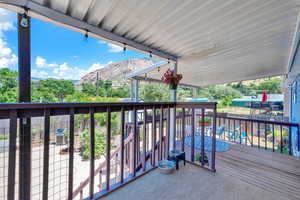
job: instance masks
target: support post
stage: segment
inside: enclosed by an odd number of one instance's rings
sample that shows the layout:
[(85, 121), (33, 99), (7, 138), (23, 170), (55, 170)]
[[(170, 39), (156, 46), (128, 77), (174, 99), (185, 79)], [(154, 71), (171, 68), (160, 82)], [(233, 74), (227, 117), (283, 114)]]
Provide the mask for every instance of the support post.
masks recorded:
[[(175, 150), (176, 129), (176, 108), (172, 108), (170, 111), (170, 130), (169, 134), (170, 134), (169, 146), (171, 151), (174, 150)], [(170, 101), (172, 102), (176, 102), (177, 98), (177, 91), (176, 89), (174, 90), (170, 90)], [(177, 61), (173, 67), (174, 72), (177, 73)]]
[[(133, 93), (134, 87), (134, 81), (132, 78), (130, 81), (130, 102), (133, 102), (134, 100), (134, 91)], [(128, 116), (128, 122), (131, 123), (133, 122), (133, 112), (131, 111), (129, 111)]]
[[(28, 23), (27, 26), (21, 25), (21, 21), (23, 17), (23, 14), (18, 14), (18, 59), (19, 81), (19, 102), (31, 102), (31, 74), (30, 38), (30, 17), (27, 16)], [(31, 194), (31, 118), (21, 118), (20, 121), (20, 145), (19, 168), (19, 199), (26, 200), (30, 200)]]
[(96, 79), (96, 96), (99, 96), (99, 73), (97, 70)]
[(139, 101), (139, 80), (134, 80), (134, 84), (135, 88), (134, 86), (135, 90), (135, 94), (134, 101), (137, 102)]
[(192, 93), (193, 97), (192, 95), (193, 99), (195, 99), (197, 98), (197, 88), (192, 88)]

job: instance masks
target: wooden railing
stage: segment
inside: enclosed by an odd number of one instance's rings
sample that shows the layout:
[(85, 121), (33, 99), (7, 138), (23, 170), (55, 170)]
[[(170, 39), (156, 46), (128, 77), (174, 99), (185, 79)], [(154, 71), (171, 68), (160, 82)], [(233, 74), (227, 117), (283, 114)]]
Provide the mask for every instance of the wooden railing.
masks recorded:
[[(188, 154), (187, 158), (190, 162), (195, 163), (195, 151), (204, 154), (204, 147), (200, 149), (195, 149), (194, 141), (191, 146), (186, 146), (185, 137), (192, 137), (193, 142), (196, 131), (196, 127), (192, 127), (192, 135), (186, 135), (184, 124), (187, 119), (183, 116), (183, 128), (181, 132), (176, 125), (176, 119), (181, 116), (176, 114), (181, 110), (193, 113), (198, 110), (215, 112), (216, 103), (190, 103), (157, 102), (153, 103), (69, 103), (47, 104), (32, 103), (10, 104), (0, 104), (0, 119), (9, 119), (10, 126), (9, 131), (9, 141), (8, 166), (1, 169), (8, 175), (3, 177), (9, 184), (2, 186), (7, 192), (4, 199), (12, 200), (22, 193), (26, 193), (29, 199), (69, 199), (80, 198), (95, 199), (107, 194), (153, 169), (157, 166), (159, 160), (166, 159), (171, 148), (185, 150)], [(76, 120), (78, 115), (88, 115), (89, 123), (89, 161), (77, 162), (79, 154), (77, 153), (81, 148), (76, 147), (76, 138), (78, 139), (76, 132)], [(63, 116), (68, 119), (66, 123), (67, 137), (67, 143), (59, 146), (57, 141), (53, 141), (53, 131), (50, 127), (56, 116)], [(96, 148), (97, 143), (95, 133), (100, 128), (105, 131), (105, 152), (102, 157), (105, 161), (98, 164)], [(30, 122), (36, 118), (42, 118), (43, 128), (37, 143)], [(119, 138), (112, 135), (112, 113), (118, 113), (120, 119)], [(210, 166), (204, 165), (202, 159), (199, 165), (215, 172), (215, 134), (212, 134), (213, 143)], [(106, 127), (99, 127), (94, 116), (99, 113), (104, 113), (106, 117)], [(87, 171), (90, 173), (86, 176), (76, 188), (77, 176)], [(131, 132), (126, 131), (129, 113), (133, 115)], [(143, 121), (137, 121), (137, 111), (142, 111)], [(119, 146), (113, 149), (112, 140), (119, 140)], [(110, 170), (115, 160), (117, 164), (114, 171)], [(101, 180), (98, 185), (96, 179), (97, 175)], [(175, 132), (175, 137), (171, 137), (171, 131)], [(83, 171), (74, 173), (75, 168)], [(217, 116), (213, 116), (215, 125)], [(67, 155), (63, 152), (67, 149)], [(24, 182), (24, 177), (28, 178)], [(88, 167), (85, 165), (89, 162)], [(196, 119), (192, 117), (192, 121)], [(113, 176), (115, 181), (112, 181)]]
[(231, 117), (225, 116), (220, 113), (217, 117), (217, 127), (225, 126), (225, 130), (223, 134), (220, 135), (220, 138), (224, 140), (239, 143), (248, 146), (255, 147), (278, 152), (291, 155), (293, 154), (292, 143), (292, 133), (298, 136), (297, 147), (300, 151), (300, 131), (299, 124), (295, 123), (290, 123), (286, 122), (265, 120), (243, 118)]

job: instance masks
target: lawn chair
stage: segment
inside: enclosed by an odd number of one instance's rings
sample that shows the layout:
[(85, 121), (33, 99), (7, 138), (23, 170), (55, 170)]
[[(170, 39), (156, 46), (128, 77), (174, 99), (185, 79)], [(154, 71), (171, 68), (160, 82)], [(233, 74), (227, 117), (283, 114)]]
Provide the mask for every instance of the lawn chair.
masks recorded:
[(230, 141), (231, 140), (236, 142), (237, 141), (238, 141), (242, 143), (244, 142), (245, 143), (247, 139), (247, 132), (245, 131), (241, 131), (241, 130), (240, 126), (237, 126), (234, 131), (230, 131), (229, 134)]
[[(225, 132), (225, 126), (223, 125), (219, 127), (218, 127), (216, 131), (216, 137), (217, 135), (220, 139), (221, 137)], [(211, 136), (212, 134), (212, 128), (210, 128), (207, 132), (207, 134)]]

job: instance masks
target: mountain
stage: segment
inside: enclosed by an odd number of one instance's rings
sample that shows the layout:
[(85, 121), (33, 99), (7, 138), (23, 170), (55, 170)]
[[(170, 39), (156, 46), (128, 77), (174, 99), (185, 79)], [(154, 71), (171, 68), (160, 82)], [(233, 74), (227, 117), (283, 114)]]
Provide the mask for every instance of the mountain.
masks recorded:
[(76, 85), (80, 85), (87, 82), (95, 83), (97, 79), (97, 72), (98, 74), (99, 80), (113, 80), (113, 85), (116, 86), (123, 82), (126, 82), (125, 77), (132, 72), (140, 70), (154, 64), (154, 61), (153, 61), (149, 59), (129, 59), (123, 61), (111, 63), (102, 68), (88, 74), (82, 77), (80, 81), (76, 83)]
[[(31, 77), (31, 81), (35, 81), (33, 82), (38, 81), (48, 79), (50, 78), (43, 78)], [(74, 83), (75, 84), (80, 80), (68, 80)], [(59, 80), (61, 79), (56, 79)]]

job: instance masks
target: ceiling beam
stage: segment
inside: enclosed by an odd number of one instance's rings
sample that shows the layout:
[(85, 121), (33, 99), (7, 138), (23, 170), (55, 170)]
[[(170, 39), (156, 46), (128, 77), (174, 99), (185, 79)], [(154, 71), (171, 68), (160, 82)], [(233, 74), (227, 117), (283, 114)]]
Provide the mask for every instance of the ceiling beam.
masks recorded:
[[(26, 6), (29, 10), (29, 15), (54, 24), (83, 33), (85, 33), (88, 29), (89, 34), (95, 37), (121, 46), (126, 45), (126, 47), (135, 50), (140, 51), (144, 53), (150, 53), (155, 56), (169, 60), (176, 61), (178, 57), (162, 51), (137, 42), (126, 38), (93, 25), (87, 23), (81, 20), (74, 18), (70, 16), (54, 10), (37, 3), (30, 0), (29, 1), (19, 0), (0, 0), (1, 5), (0, 6), (4, 7), (4, 4), (16, 7), (22, 7)], [(20, 12), (20, 9), (16, 9), (16, 10)]]
[[(138, 76), (135, 77), (131, 79), (143, 81), (148, 82), (146, 81), (151, 82), (162, 83), (162, 81), (157, 79), (149, 78), (142, 77)], [(201, 88), (201, 87), (193, 85), (181, 83), (180, 83), (177, 85), (189, 88)]]
[(126, 79), (130, 79), (140, 75), (145, 74), (158, 68), (163, 67), (166, 65), (170, 64), (169, 63), (165, 61), (161, 61), (161, 62), (156, 63), (153, 65), (147, 67), (143, 69), (132, 73), (126, 76)]

